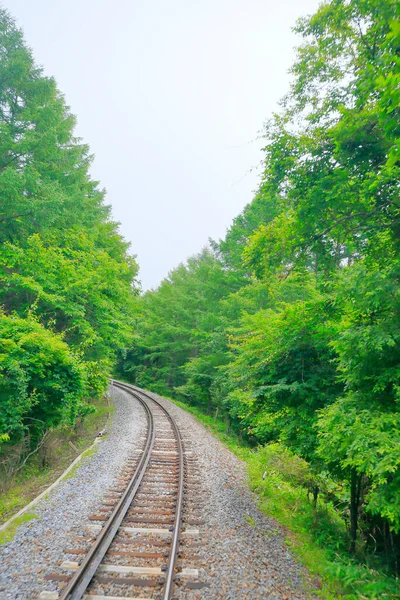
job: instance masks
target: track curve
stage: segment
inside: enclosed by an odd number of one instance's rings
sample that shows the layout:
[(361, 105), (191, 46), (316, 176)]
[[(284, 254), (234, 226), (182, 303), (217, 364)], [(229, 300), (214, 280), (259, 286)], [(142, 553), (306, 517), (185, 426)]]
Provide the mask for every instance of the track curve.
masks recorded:
[[(59, 596), (60, 600), (80, 600), (84, 598), (105, 598), (109, 596), (87, 595), (88, 588), (97, 582), (101, 583), (113, 579), (102, 576), (102, 571), (117, 572), (150, 573), (161, 571), (162, 575), (157, 581), (159, 591), (157, 598), (161, 600), (168, 600), (172, 597), (177, 571), (176, 565), (179, 548), (183, 505), (185, 464), (183, 446), (180, 432), (176, 422), (164, 406), (144, 391), (122, 382), (111, 380), (112, 385), (127, 392), (139, 401), (146, 413), (147, 421), (147, 432), (144, 446), (134, 472), (131, 476), (126, 488), (114, 506), (98, 535), (82, 562)], [(127, 521), (139, 522), (167, 524), (163, 516), (154, 518), (154, 514), (170, 514), (173, 507), (173, 517), (169, 516), (170, 529), (147, 531), (163, 531), (172, 533), (169, 548), (163, 553), (168, 562), (161, 568), (123, 566), (103, 563), (111, 546), (122, 530), (130, 530), (122, 525)], [(136, 498), (142, 494), (146, 494), (144, 487), (152, 485), (152, 479), (161, 486), (161, 492), (147, 492), (150, 496), (150, 509), (139, 503), (134, 516), (129, 517)], [(161, 554), (145, 552), (131, 552), (132, 555), (144, 557), (157, 557)], [(134, 579), (135, 589), (149, 580)], [(117, 584), (125, 579), (116, 577)], [(112, 552), (109, 554), (124, 554), (124, 552)], [(164, 510), (159, 511), (155, 509), (161, 506)], [(155, 450), (157, 443), (161, 449)], [(151, 464), (153, 471), (149, 473)], [(121, 597), (125, 597), (126, 589)], [(172, 431), (173, 439), (169, 437)], [(132, 580), (126, 577), (127, 582)]]

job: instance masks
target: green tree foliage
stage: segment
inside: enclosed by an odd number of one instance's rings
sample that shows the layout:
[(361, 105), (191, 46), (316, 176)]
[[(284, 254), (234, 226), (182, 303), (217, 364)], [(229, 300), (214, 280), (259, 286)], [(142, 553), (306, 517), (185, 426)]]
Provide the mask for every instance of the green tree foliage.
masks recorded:
[[(166, 393), (168, 389), (179, 388), (181, 393), (190, 400), (194, 388), (200, 393), (202, 406), (206, 406), (211, 402), (209, 389), (212, 383), (212, 374), (215, 367), (224, 362), (227, 347), (223, 324), (224, 320), (223, 309), (219, 301), (236, 285), (237, 275), (225, 269), (208, 249), (202, 253), (188, 260), (187, 265), (181, 265), (170, 273), (168, 278), (163, 281), (156, 292), (149, 291), (143, 296), (141, 306), (141, 317), (137, 326), (137, 336), (133, 346), (120, 362), (120, 370), (134, 378), (137, 383), (143, 386), (149, 385), (154, 381), (158, 391)], [(187, 373), (191, 373), (189, 388)]]
[(137, 347), (130, 352), (130, 374), (137, 382), (179, 394), (185, 401), (209, 410), (216, 406), (234, 428), (252, 443), (278, 442), (308, 462), (316, 481), (330, 481), (323, 487), (331, 500), (346, 508), (351, 552), (368, 552), (371, 547), (395, 569), (399, 559), (400, 504), (398, 495), (400, 450), (399, 429), (399, 232), (400, 220), (399, 173), (400, 105), (399, 98), (400, 6), (397, 0), (329, 0), (313, 16), (300, 20), (295, 30), (303, 37), (292, 72), (293, 83), (278, 112), (265, 126), (265, 168), (257, 196), (234, 221), (224, 240), (172, 273), (159, 289), (143, 297)]
[(132, 339), (133, 316), (135, 311), (135, 280), (137, 266), (111, 217), (109, 208), (104, 202), (104, 193), (88, 174), (91, 161), (89, 148), (74, 136), (75, 120), (52, 78), (44, 76), (42, 69), (36, 66), (31, 53), (24, 43), (22, 34), (6, 11), (0, 9), (0, 341), (0, 392), (1, 414), (0, 433), (13, 443), (27, 434), (33, 441), (47, 429), (65, 423), (71, 424), (88, 410), (87, 400), (103, 392), (117, 351)]
[(85, 389), (85, 372), (77, 356), (73, 354), (61, 337), (46, 329), (32, 317), (23, 318), (0, 314), (0, 402), (2, 407), (0, 425), (2, 430), (12, 437), (24, 433), (23, 429), (24, 423), (32, 421), (46, 427), (55, 426), (61, 422), (73, 424), (77, 415), (85, 408), (82, 400)]
[[(332, 333), (332, 325), (326, 321), (330, 311), (327, 299), (316, 289), (315, 278), (295, 275), (278, 285), (278, 296), (271, 288), (268, 308), (242, 317), (232, 342), (233, 357), (226, 371), (232, 390), (225, 399), (231, 415), (235, 415), (258, 441), (263, 442), (280, 439), (306, 457), (311, 460), (315, 454), (316, 436), (315, 424), (318, 411), (334, 398), (341, 386), (335, 381), (335, 369), (332, 363), (334, 354), (329, 344)], [(287, 301), (285, 296), (291, 297), (291, 301)]]

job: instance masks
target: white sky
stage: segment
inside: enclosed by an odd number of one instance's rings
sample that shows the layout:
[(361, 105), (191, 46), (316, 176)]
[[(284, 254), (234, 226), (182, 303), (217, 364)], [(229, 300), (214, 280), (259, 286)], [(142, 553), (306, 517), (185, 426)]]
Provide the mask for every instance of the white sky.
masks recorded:
[(298, 17), (315, 12), (319, 0), (77, 0), (0, 0), (21, 26), (38, 62), (43, 65), (47, 74), (53, 75), (78, 121), (77, 134), (83, 138), (96, 156), (91, 173), (107, 190), (114, 217), (121, 223), (121, 232), (131, 243), (132, 253), (137, 254), (143, 288), (156, 287), (168, 271), (204, 246), (209, 237), (216, 239), (223, 237), (232, 220), (252, 198), (258, 180), (262, 141), (256, 139), (263, 123), (277, 107), (277, 101), (288, 91), (289, 79), (288, 70), (294, 59), (294, 47), (299, 41), (290, 30)]

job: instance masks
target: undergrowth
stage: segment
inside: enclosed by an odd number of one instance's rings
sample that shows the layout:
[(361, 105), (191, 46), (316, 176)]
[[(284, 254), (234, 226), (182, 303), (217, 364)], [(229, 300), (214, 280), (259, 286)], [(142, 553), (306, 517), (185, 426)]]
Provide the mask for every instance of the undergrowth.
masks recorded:
[(279, 521), (287, 530), (287, 541), (311, 573), (321, 579), (320, 596), (327, 599), (342, 598), (348, 600), (366, 599), (371, 600), (400, 598), (399, 588), (395, 579), (384, 573), (377, 562), (375, 567), (358, 561), (348, 553), (348, 534), (344, 518), (334, 507), (332, 503), (322, 499), (314, 506), (303, 483), (304, 473), (296, 473), (296, 463), (301, 460), (280, 444), (274, 443), (250, 452), (247, 461), (251, 488), (256, 492), (260, 499), (260, 507), (265, 513)]
[[(327, 600), (339, 599), (344, 600), (395, 600), (400, 598), (400, 591), (398, 583), (395, 578), (385, 573), (377, 561), (375, 565), (366, 564), (353, 558), (347, 551), (348, 538), (345, 520), (332, 504), (320, 496), (315, 508), (307, 490), (307, 463), (293, 454), (285, 447), (276, 443), (254, 449), (247, 446), (245, 442), (233, 433), (228, 433), (226, 423), (222, 420), (205, 414), (196, 407), (168, 398), (176, 405), (195, 416), (197, 420), (223, 442), (226, 447), (247, 463), (250, 486), (259, 498), (259, 507), (267, 515), (275, 519), (285, 528), (287, 542), (314, 579), (311, 593)], [(305, 581), (306, 587), (310, 583)]]
[[(35, 498), (57, 479), (68, 466), (88, 445), (92, 444), (97, 434), (104, 426), (108, 417), (114, 410), (105, 397), (94, 403), (95, 411), (87, 415), (82, 423), (77, 424), (75, 428), (62, 429), (54, 431), (52, 435), (50, 448), (44, 466), (39, 454), (34, 454), (19, 473), (9, 482), (5, 491), (0, 494), (0, 522), (4, 522)], [(74, 469), (66, 477), (72, 477), (81, 464), (79, 462)], [(85, 457), (93, 452), (89, 449), (84, 453)], [(74, 443), (72, 447), (69, 442)]]

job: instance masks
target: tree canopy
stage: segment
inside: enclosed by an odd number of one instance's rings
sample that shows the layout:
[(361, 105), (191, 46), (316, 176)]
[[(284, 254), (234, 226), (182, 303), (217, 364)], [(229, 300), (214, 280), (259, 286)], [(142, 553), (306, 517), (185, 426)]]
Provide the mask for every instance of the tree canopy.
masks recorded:
[(74, 136), (75, 119), (55, 83), (35, 62), (11, 16), (0, 8), (0, 406), (0, 440), (3, 448), (23, 440), (33, 446), (48, 429), (71, 423), (91, 410), (90, 399), (103, 393), (113, 372), (160, 393), (175, 396), (225, 420), (226, 425), (250, 445), (267, 445), (265, 457), (282, 445), (284, 461), (294, 454), (317, 503), (319, 493), (343, 511), (348, 525), (349, 552), (354, 555), (361, 546), (384, 557), (389, 569), (398, 569), (400, 554), (400, 410), (400, 301), (399, 290), (400, 194), (400, 3), (395, 0), (328, 0), (311, 16), (300, 20), (295, 28), (301, 40), (292, 70), (292, 84), (277, 113), (265, 124), (264, 171), (255, 197), (233, 222), (226, 235), (173, 270), (157, 289), (140, 296), (136, 279), (138, 267), (105, 202), (105, 192), (90, 176), (91, 155), (88, 146)]
[(73, 424), (76, 418), (89, 410), (87, 400), (104, 392), (116, 352), (131, 340), (135, 305), (137, 266), (118, 230), (104, 199), (104, 192), (90, 176), (91, 157), (88, 146), (74, 136), (75, 119), (52, 78), (45, 76), (34, 60), (13, 20), (5, 10), (0, 9), (0, 362), (1, 434), (9, 437), (11, 443), (28, 434), (33, 441), (45, 430), (63, 423)]
[[(399, 165), (400, 104), (399, 100), (400, 6), (397, 0), (331, 0), (323, 3), (314, 15), (300, 20), (295, 29), (302, 39), (292, 71), (292, 84), (279, 109), (265, 125), (264, 172), (255, 198), (234, 221), (225, 238), (172, 272), (158, 289), (143, 295), (135, 345), (120, 361), (120, 369), (140, 385), (178, 397), (207, 411), (218, 409), (229, 422), (229, 426), (253, 444), (279, 442), (309, 462), (316, 475), (336, 483), (337, 502), (348, 507), (350, 550), (356, 551), (357, 536), (367, 544), (374, 538), (382, 551), (400, 530), (399, 475), (400, 454), (399, 401), (400, 378), (399, 356), (399, 238), (400, 228)], [(392, 547), (391, 560), (396, 563), (399, 552)]]

